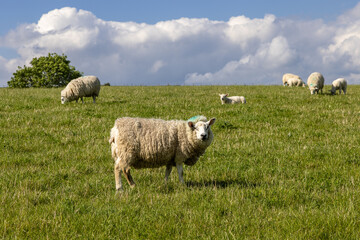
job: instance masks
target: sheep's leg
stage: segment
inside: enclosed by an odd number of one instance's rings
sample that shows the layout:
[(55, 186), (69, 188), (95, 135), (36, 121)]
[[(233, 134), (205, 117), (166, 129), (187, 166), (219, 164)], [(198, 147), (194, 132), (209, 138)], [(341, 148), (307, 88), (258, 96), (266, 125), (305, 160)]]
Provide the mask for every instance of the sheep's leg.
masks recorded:
[(123, 190), (122, 186), (121, 177), (121, 171), (120, 167), (116, 162), (114, 169), (115, 176), (116, 190), (119, 191)]
[(84, 103), (83, 97), (82, 96), (81, 99), (83, 105)]
[(129, 182), (130, 187), (135, 187), (135, 183), (130, 173), (130, 168), (123, 168), (123, 172), (125, 176), (125, 179), (126, 177), (128, 184)]
[(183, 184), (184, 184), (183, 175), (183, 167), (182, 163), (176, 163), (176, 165), (179, 177), (179, 181)]
[(166, 166), (165, 177), (165, 183), (167, 183), (168, 179), (169, 176), (172, 170), (172, 165), (168, 165)]
[(93, 98), (93, 103), (96, 103), (96, 96), (92, 96)]

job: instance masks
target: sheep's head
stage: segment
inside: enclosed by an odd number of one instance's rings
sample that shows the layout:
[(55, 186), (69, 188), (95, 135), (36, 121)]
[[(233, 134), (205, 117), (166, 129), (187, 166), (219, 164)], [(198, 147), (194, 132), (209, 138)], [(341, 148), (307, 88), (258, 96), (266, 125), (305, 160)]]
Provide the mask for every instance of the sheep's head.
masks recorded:
[(64, 91), (61, 91), (61, 102), (63, 105), (66, 101), (67, 103), (67, 100), (66, 95)]
[(70, 100), (71, 94), (69, 97), (69, 93), (67, 89), (65, 87), (65, 89), (61, 91), (61, 103), (64, 104), (67, 102), (71, 101)]
[(221, 101), (225, 101), (225, 100), (228, 95), (229, 94), (219, 94)]
[(67, 102), (69, 102), (69, 100), (67, 96), (61, 95), (61, 103), (64, 104)]
[(328, 91), (333, 95), (337, 94), (336, 93), (336, 89), (333, 85), (331, 90)]
[(210, 126), (214, 124), (216, 119), (214, 118), (212, 118), (212, 119), (206, 122), (200, 121), (195, 123), (191, 121), (188, 122), (189, 127), (196, 133), (196, 137), (198, 140), (205, 141), (209, 138)]
[(319, 89), (317, 85), (311, 83), (309, 86), (309, 87), (311, 94), (315, 94), (314, 93), (319, 91)]

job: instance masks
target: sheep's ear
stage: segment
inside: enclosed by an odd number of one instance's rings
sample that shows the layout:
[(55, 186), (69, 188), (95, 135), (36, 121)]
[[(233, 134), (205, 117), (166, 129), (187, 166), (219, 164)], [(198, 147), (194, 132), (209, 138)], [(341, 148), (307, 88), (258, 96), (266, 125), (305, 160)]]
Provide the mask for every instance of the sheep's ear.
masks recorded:
[(226, 96), (230, 95), (228, 94), (227, 92)]
[(188, 125), (191, 129), (195, 129), (195, 126), (193, 122), (189, 121), (188, 124)]
[(208, 125), (210, 126), (214, 124), (216, 119), (217, 118), (212, 118), (212, 119), (208, 121)]

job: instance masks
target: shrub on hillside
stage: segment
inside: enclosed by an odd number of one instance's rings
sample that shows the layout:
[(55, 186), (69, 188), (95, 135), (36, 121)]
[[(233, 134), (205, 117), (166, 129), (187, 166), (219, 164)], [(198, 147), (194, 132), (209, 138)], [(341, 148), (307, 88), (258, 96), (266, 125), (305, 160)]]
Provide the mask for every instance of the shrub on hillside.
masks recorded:
[(82, 73), (76, 70), (75, 67), (70, 65), (70, 61), (68, 60), (66, 55), (59, 55), (55, 53), (49, 54), (46, 56), (42, 56), (38, 58), (34, 57), (30, 63), (32, 67), (25, 66), (22, 68), (19, 66), (17, 70), (11, 78), (11, 80), (7, 82), (10, 88), (18, 88), (41, 87), (57, 87), (66, 86), (71, 80), (82, 76)]

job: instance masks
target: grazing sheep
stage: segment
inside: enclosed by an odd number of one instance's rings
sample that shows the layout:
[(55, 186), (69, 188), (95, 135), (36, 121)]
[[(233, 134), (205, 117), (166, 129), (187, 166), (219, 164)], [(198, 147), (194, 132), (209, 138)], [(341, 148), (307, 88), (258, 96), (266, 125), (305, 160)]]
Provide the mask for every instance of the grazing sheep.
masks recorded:
[(306, 85), (301, 79), (297, 78), (289, 78), (287, 81), (288, 86), (292, 87), (293, 86), (302, 87), (300, 86), (305, 87)]
[(307, 80), (307, 84), (309, 87), (311, 94), (313, 94), (316, 92), (318, 95), (319, 91), (320, 89), (322, 94), (323, 93), (322, 88), (323, 90), (324, 84), (324, 78), (322, 74), (318, 72), (315, 72), (310, 74)]
[(194, 165), (212, 142), (213, 136), (210, 126), (214, 124), (216, 118), (212, 118), (209, 122), (204, 116), (197, 116), (186, 121), (178, 120), (164, 121), (166, 120), (156, 119), (132, 118), (126, 117), (117, 119), (114, 126), (111, 130), (109, 143), (111, 144), (111, 148), (112, 156), (115, 162), (114, 171), (117, 191), (122, 190), (121, 171), (123, 172), (131, 188), (136, 185), (130, 174), (130, 168), (154, 168), (166, 166), (165, 177), (166, 182), (173, 166), (176, 166), (178, 173), (180, 182), (184, 184), (183, 175), (183, 164), (190, 165)]
[(336, 90), (339, 90), (339, 94), (341, 94), (341, 90), (343, 90), (344, 94), (346, 94), (347, 88), (347, 83), (346, 79), (342, 78), (339, 78), (337, 79), (332, 82), (332, 86), (331, 93), (332, 94), (334, 95), (336, 92)]
[(228, 94), (219, 94), (222, 104), (236, 104), (241, 102), (241, 103), (245, 104), (246, 102), (246, 101), (245, 97), (241, 96), (234, 96), (228, 97)]
[(293, 74), (289, 73), (285, 73), (287, 74), (284, 74), (282, 78), (283, 86), (289, 85), (288, 80), (292, 78), (296, 78), (301, 80), (302, 81), (302, 79), (300, 77), (300, 76)]
[(84, 103), (83, 97), (93, 97), (93, 101), (95, 104), (95, 99), (99, 96), (100, 88), (100, 83), (99, 79), (95, 76), (83, 76), (85, 77), (80, 77), (69, 82), (65, 89), (61, 91), (61, 103), (63, 104), (66, 102), (70, 102), (76, 100), (77, 103), (79, 98), (83, 101), (81, 102)]

